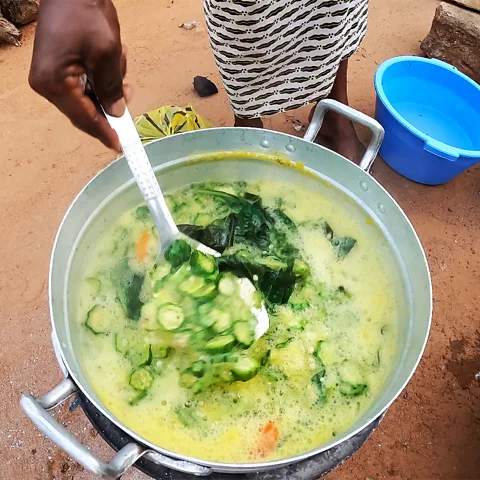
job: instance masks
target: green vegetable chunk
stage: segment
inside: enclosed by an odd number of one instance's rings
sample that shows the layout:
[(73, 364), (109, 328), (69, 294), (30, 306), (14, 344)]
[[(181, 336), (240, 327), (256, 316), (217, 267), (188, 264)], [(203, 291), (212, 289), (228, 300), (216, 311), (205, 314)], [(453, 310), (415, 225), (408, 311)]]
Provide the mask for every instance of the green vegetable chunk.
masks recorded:
[(198, 377), (202, 377), (204, 374), (206, 370), (207, 366), (206, 362), (202, 360), (201, 360), (194, 362), (191, 367), (190, 370), (194, 376)]
[(209, 341), (205, 346), (205, 350), (212, 353), (222, 353), (230, 351), (232, 349), (235, 342), (235, 337), (232, 335), (221, 335), (223, 336), (218, 336)]
[(114, 344), (117, 351), (125, 356), (132, 364), (134, 368), (136, 368), (149, 363), (151, 359), (151, 348), (148, 342), (144, 331), (130, 328), (126, 328), (121, 332), (116, 334)]
[(214, 320), (213, 328), (216, 333), (221, 333), (229, 329), (232, 325), (232, 319), (230, 313), (227, 311), (223, 311), (218, 308), (214, 308), (210, 313), (210, 318)]
[(237, 283), (237, 279), (232, 275), (226, 275), (221, 278), (221, 279), (219, 283), (218, 288), (221, 294), (228, 296), (232, 296), (236, 293), (238, 284)]
[(195, 383), (197, 380), (197, 376), (193, 374), (190, 370), (191, 369), (188, 369), (181, 373), (179, 380), (179, 384), (182, 388), (186, 388), (188, 389), (192, 388)]
[(306, 277), (310, 274), (310, 270), (307, 263), (300, 259), (295, 258), (297, 259), (294, 260), (292, 271), (296, 276), (305, 277)]
[(245, 346), (249, 346), (253, 343), (254, 339), (254, 333), (255, 335), (254, 328), (247, 322), (242, 322), (244, 321), (235, 323), (234, 328), (234, 334), (238, 341)]
[(151, 371), (157, 375), (161, 375), (163, 373), (164, 367), (164, 358), (162, 357), (153, 357), (151, 361), (150, 366)]
[(197, 250), (194, 250), (191, 256), (190, 260), (190, 264), (193, 272), (197, 275), (201, 276), (210, 277), (217, 273), (218, 269), (215, 257), (203, 253)]
[(146, 368), (140, 368), (133, 371), (130, 377), (129, 383), (135, 390), (144, 391), (149, 389), (153, 382), (153, 376), (150, 371)]
[(217, 288), (215, 284), (208, 284), (191, 293), (191, 296), (200, 302), (207, 302), (213, 299), (217, 296), (218, 292)]
[(147, 206), (146, 205), (142, 205), (136, 209), (135, 214), (136, 218), (140, 220), (145, 220), (149, 218), (150, 218), (150, 212)]
[(340, 238), (334, 238), (331, 243), (335, 250), (336, 254), (339, 259), (342, 259), (347, 256), (356, 244), (357, 242), (356, 240), (350, 237), (344, 237)]
[(199, 290), (205, 286), (205, 280), (201, 277), (192, 275), (185, 280), (180, 286), (179, 288), (182, 293), (193, 295)]
[(178, 267), (188, 261), (189, 261), (191, 253), (191, 248), (189, 244), (184, 240), (175, 240), (165, 253), (165, 258), (174, 268)]
[(256, 359), (244, 356), (239, 359), (235, 364), (234, 362), (232, 369), (235, 376), (236, 380), (243, 381), (247, 381), (254, 377), (258, 372), (260, 368), (260, 364)]
[(184, 314), (182, 308), (176, 304), (171, 303), (169, 304), (162, 305), (158, 311), (158, 319), (163, 328), (168, 331), (177, 329), (181, 326), (184, 321)]
[(164, 263), (155, 266), (150, 275), (151, 284), (154, 288), (154, 291), (158, 291), (164, 284), (167, 277), (171, 271), (171, 265), (168, 263)]
[(150, 302), (142, 306), (141, 311), (139, 323), (139, 327), (143, 329), (151, 331), (160, 328), (160, 324), (157, 320), (157, 315), (158, 311), (156, 303)]
[(115, 321), (113, 314), (103, 307), (99, 305), (95, 305), (87, 314), (85, 325), (89, 329), (95, 334), (104, 334), (109, 332), (112, 328)]

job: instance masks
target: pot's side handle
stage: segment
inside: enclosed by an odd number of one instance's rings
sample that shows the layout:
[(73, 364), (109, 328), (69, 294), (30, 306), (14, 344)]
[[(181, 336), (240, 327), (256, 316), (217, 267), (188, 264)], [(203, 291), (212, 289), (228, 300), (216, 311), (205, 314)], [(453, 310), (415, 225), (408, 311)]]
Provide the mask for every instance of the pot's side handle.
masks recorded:
[(312, 120), (304, 136), (305, 140), (313, 142), (320, 130), (326, 113), (330, 110), (346, 117), (355, 122), (365, 126), (371, 131), (372, 136), (366, 151), (359, 165), (362, 169), (368, 173), (377, 155), (384, 137), (384, 129), (376, 120), (340, 102), (330, 99), (326, 99), (318, 102), (313, 115)]
[(49, 410), (62, 403), (72, 395), (78, 391), (78, 387), (70, 378), (66, 379), (43, 397), (37, 398), (30, 394), (22, 395), (20, 403), (22, 409), (42, 433), (43, 433), (86, 469), (104, 479), (113, 480), (120, 478), (130, 466), (143, 456), (156, 463), (182, 472), (198, 476), (209, 476), (213, 471), (209, 468), (189, 462), (172, 459), (152, 450), (145, 448), (134, 442), (130, 442), (117, 452), (109, 463), (103, 462), (94, 456), (87, 447), (83, 445), (75, 438), (48, 413)]
[(21, 408), (37, 427), (43, 433), (86, 469), (102, 478), (110, 480), (117, 479), (139, 458), (147, 451), (135, 443), (129, 443), (115, 454), (111, 462), (107, 463), (101, 461), (94, 456), (87, 447), (83, 445), (52, 417), (47, 411), (64, 401), (78, 390), (76, 385), (70, 378), (66, 378), (62, 383), (58, 385), (51, 391), (42, 397), (36, 398), (30, 394), (23, 395), (20, 402)]

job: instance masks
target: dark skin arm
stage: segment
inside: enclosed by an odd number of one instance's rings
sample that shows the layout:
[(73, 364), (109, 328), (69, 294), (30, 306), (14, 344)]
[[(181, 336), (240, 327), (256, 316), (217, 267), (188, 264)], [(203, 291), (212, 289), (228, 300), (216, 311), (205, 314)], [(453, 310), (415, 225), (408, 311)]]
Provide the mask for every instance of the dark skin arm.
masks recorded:
[(126, 59), (120, 36), (120, 28), (116, 11), (111, 0), (42, 0), (39, 14), (29, 81), (32, 88), (51, 102), (70, 119), (73, 125), (99, 140), (109, 148), (120, 151), (118, 137), (103, 115), (97, 108), (85, 88), (85, 77), (94, 85), (96, 95), (109, 115), (120, 116), (124, 113), (126, 97), (130, 96), (130, 88), (122, 82), (126, 72)]

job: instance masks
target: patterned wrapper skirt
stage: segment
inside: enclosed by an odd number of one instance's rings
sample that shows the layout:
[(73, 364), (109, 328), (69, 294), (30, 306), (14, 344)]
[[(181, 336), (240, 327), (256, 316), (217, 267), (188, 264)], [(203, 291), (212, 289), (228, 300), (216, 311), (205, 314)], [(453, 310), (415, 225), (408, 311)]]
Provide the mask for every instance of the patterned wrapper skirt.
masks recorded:
[(214, 55), (234, 112), (238, 117), (249, 118), (272, 115), (287, 110), (297, 108), (324, 98), (330, 93), (340, 62), (354, 53), (365, 35), (367, 26), (368, 0), (204, 0), (207, 26)]

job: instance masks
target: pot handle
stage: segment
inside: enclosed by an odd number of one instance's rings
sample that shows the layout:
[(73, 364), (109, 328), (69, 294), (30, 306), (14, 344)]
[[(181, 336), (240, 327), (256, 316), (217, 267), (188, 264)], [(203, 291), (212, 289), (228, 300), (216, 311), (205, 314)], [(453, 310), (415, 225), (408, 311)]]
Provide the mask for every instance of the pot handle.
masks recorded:
[(66, 379), (43, 397), (37, 398), (30, 394), (22, 395), (20, 405), (25, 414), (30, 418), (37, 428), (87, 470), (104, 479), (113, 480), (120, 478), (130, 466), (143, 456), (158, 464), (187, 473), (199, 476), (206, 476), (211, 473), (211, 469), (188, 462), (175, 460), (153, 451), (145, 448), (134, 442), (129, 443), (117, 452), (109, 463), (103, 462), (94, 456), (88, 448), (83, 445), (76, 439), (47, 412), (64, 401), (78, 391), (78, 387), (70, 378)]
[(96, 458), (89, 450), (76, 439), (47, 412), (64, 401), (79, 389), (70, 378), (66, 379), (43, 397), (37, 398), (30, 394), (23, 395), (20, 402), (21, 408), (37, 427), (43, 433), (86, 469), (95, 474), (105, 479), (111, 480), (119, 478), (133, 463), (145, 453), (145, 449), (134, 443), (130, 443), (117, 452), (110, 463), (105, 463)]
[(371, 131), (372, 136), (366, 151), (359, 165), (365, 172), (369, 172), (377, 155), (384, 137), (384, 129), (376, 120), (340, 102), (330, 99), (326, 99), (318, 102), (313, 115), (312, 120), (304, 136), (305, 140), (313, 142), (320, 130), (326, 113), (330, 110), (335, 112), (348, 118), (352, 121), (365, 126)]

